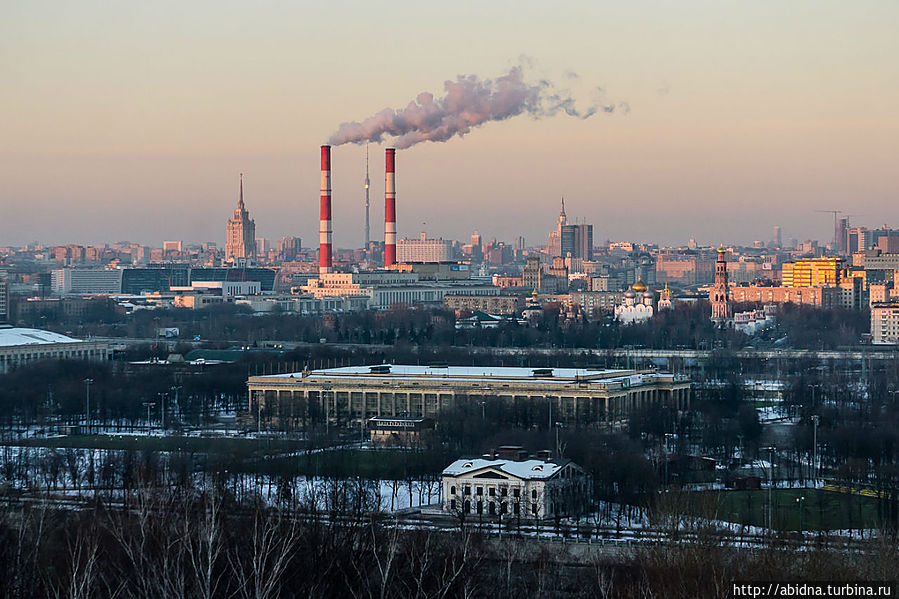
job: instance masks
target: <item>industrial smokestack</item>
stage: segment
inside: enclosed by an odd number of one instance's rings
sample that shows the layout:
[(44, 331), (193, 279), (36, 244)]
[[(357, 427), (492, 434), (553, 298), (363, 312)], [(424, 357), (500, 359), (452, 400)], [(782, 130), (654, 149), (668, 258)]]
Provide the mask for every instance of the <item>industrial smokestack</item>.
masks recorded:
[(321, 148), (321, 187), (320, 210), (320, 262), (319, 273), (323, 274), (332, 272), (332, 238), (331, 215), (331, 175), (330, 154), (331, 146), (324, 144)]
[(384, 257), (384, 266), (387, 267), (396, 263), (396, 207), (395, 200), (396, 196), (395, 183), (395, 148), (386, 148), (385, 171), (385, 234)]

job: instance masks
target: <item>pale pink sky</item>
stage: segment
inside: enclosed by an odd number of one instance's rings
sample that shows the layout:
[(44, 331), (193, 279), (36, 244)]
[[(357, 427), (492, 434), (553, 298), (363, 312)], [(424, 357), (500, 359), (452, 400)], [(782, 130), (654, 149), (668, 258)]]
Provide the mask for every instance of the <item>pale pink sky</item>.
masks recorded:
[[(564, 193), (570, 218), (583, 217), (594, 224), (595, 237), (683, 243), (691, 236), (708, 243), (768, 239), (777, 223), (788, 237), (830, 239), (833, 218), (814, 209), (843, 209), (858, 225), (899, 224), (899, 179), (894, 175), (899, 148), (899, 4), (891, 0), (849, 3), (820, 1), (696, 2), (407, 2), (179, 2), (117, 3), (8, 0), (0, 4), (0, 245), (131, 240), (158, 245), (164, 239), (223, 242), (225, 223), (236, 201), (238, 172), (245, 172), (246, 201), (260, 236), (300, 235), (308, 246), (317, 239), (318, 148), (343, 121), (364, 119), (384, 107), (402, 108), (422, 90), (440, 95), (444, 81), (463, 73), (495, 78), (526, 54), (537, 60), (537, 73), (562, 82), (566, 71), (578, 72), (581, 91), (600, 84), (610, 101), (626, 101), (632, 110), (582, 121), (559, 116), (537, 122), (525, 116), (486, 125), (462, 139), (422, 144), (397, 154), (398, 235), (414, 236), (424, 228), (430, 235), (466, 239), (475, 228), (486, 237), (543, 244)], [(334, 242), (343, 248), (361, 243), (364, 148), (344, 146), (334, 149)], [(382, 238), (383, 147), (372, 146), (372, 233)]]

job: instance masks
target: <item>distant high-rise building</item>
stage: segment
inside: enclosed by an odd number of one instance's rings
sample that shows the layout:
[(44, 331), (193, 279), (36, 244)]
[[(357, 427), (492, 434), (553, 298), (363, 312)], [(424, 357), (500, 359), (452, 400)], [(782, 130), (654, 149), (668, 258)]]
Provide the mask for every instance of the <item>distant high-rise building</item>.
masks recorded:
[(9, 313), (9, 308), (10, 304), (9, 297), (9, 283), (8, 276), (6, 271), (0, 270), (0, 323), (4, 323), (8, 322), (10, 318)]
[(267, 253), (271, 249), (271, 245), (269, 239), (265, 238), (255, 238), (256, 249), (257, 255), (263, 255)]
[(150, 261), (150, 248), (147, 246), (134, 245), (131, 249), (132, 264), (139, 265), (147, 265)]
[(481, 234), (477, 231), (475, 231), (471, 236), (470, 241), (471, 245), (480, 247), (482, 243)]
[(842, 255), (847, 253), (848, 245), (849, 218), (842, 218), (837, 221), (836, 226), (833, 251), (837, 252)]
[(284, 261), (293, 261), (301, 251), (301, 238), (297, 237), (284, 237), (279, 240), (277, 247), (279, 258)]
[(731, 317), (731, 307), (729, 295), (726, 255), (726, 251), (723, 247), (718, 249), (718, 256), (716, 264), (715, 279), (715, 283), (710, 292), (711, 312), (711, 319), (720, 326), (724, 326)]
[(64, 268), (51, 270), (51, 285), (53, 293), (58, 295), (77, 294), (113, 294), (122, 293), (123, 269), (77, 268)]
[(567, 224), (561, 226), (560, 247), (560, 256), (565, 257), (580, 258), (588, 261), (593, 259), (593, 229), (592, 225), (586, 224)]
[(164, 253), (177, 252), (179, 253), (182, 252), (183, 244), (182, 240), (176, 241), (173, 240), (169, 241), (164, 241), (163, 244), (163, 249), (162, 247)]
[(803, 259), (784, 263), (782, 271), (782, 283), (784, 287), (839, 287), (843, 262), (841, 258), (819, 258), (817, 259)]
[(564, 197), (561, 197), (561, 208), (557, 223), (555, 230), (551, 231), (549, 235), (548, 250), (548, 254), (553, 257), (559, 256), (563, 256), (562, 251), (562, 230), (564, 226), (568, 224), (567, 217), (565, 210)]
[(440, 238), (436, 239), (428, 239), (423, 231), (418, 239), (400, 239), (397, 245), (397, 261), (401, 263), (414, 262), (446, 262), (453, 259), (453, 245), (452, 241)]
[(255, 234), (255, 222), (250, 218), (244, 203), (243, 194), (242, 173), (240, 177), (238, 205), (227, 225), (225, 255), (225, 260), (236, 264), (239, 260), (252, 261), (256, 257)]
[(772, 241), (775, 248), (782, 248), (782, 232), (781, 227), (777, 225), (773, 227), (773, 236)]
[(522, 282), (523, 286), (535, 292), (539, 292), (541, 287), (543, 275), (542, 267), (539, 256), (528, 256), (522, 275)]
[(899, 345), (899, 301), (892, 301), (874, 303), (871, 307), (871, 325), (872, 343), (879, 345), (884, 344)]

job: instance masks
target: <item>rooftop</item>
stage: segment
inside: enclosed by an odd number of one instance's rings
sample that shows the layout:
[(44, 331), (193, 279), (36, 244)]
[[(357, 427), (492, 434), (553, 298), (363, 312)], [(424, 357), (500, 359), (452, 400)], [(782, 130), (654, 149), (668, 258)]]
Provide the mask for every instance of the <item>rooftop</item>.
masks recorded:
[(523, 383), (538, 381), (542, 384), (559, 385), (582, 385), (586, 384), (628, 386), (634, 386), (672, 378), (680, 381), (680, 375), (635, 370), (588, 368), (539, 368), (483, 366), (407, 365), (379, 364), (364, 366), (355, 366), (251, 377), (253, 380), (288, 378), (310, 381), (334, 382), (333, 379), (363, 379), (367, 381), (423, 381), (434, 380), (476, 383)]
[(56, 333), (37, 329), (0, 326), (0, 347), (8, 347), (26, 345), (41, 345), (59, 343), (77, 343), (82, 341)]
[(563, 468), (571, 460), (553, 460), (531, 459), (520, 461), (501, 459), (471, 458), (462, 458), (454, 462), (443, 470), (443, 475), (452, 476), (457, 476), (491, 468), (521, 479), (549, 479)]

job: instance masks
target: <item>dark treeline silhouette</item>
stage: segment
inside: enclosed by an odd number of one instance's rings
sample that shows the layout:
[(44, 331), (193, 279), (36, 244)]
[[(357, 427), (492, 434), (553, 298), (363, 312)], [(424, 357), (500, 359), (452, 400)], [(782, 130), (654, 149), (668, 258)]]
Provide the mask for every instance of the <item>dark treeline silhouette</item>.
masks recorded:
[(467, 597), (665, 597), (669, 599), (731, 596), (733, 580), (787, 579), (845, 581), (893, 579), (898, 556), (894, 538), (872, 539), (854, 551), (810, 547), (802, 552), (775, 539), (751, 552), (732, 546), (729, 539), (704, 528), (693, 528), (690, 541), (671, 541), (610, 552), (594, 546), (543, 543), (508, 532), (502, 537), (484, 535), (474, 524), (454, 530), (436, 531), (394, 526), (390, 520), (355, 510), (339, 520), (288, 502), (272, 508), (255, 501), (239, 502), (225, 490), (214, 486), (205, 492), (186, 486), (165, 490), (145, 485), (124, 497), (128, 509), (98, 501), (79, 511), (61, 510), (48, 501), (21, 505), (6, 503), (0, 509), (0, 562), (6, 575), (0, 579), (0, 595), (16, 599), (52, 597), (78, 598), (93, 597), (253, 597), (384, 597), (400, 598)]
[(182, 369), (147, 365), (142, 367), (130, 366), (123, 362), (98, 362), (47, 360), (26, 365), (0, 376), (0, 425), (62, 423), (82, 419), (87, 408), (87, 391), (85, 379), (90, 379), (90, 407), (92, 420), (97, 424), (146, 421), (147, 409), (144, 402), (153, 402), (152, 419), (159, 420), (162, 404), (160, 394), (166, 394), (170, 425), (203, 423), (219, 410), (245, 408), (247, 366), (208, 366), (202, 371), (189, 372)]
[(878, 492), (882, 506), (881, 517), (895, 525), (899, 522), (899, 419), (899, 362), (893, 361), (875, 366), (865, 362), (861, 372), (818, 365), (807, 368), (790, 378), (785, 395), (788, 410), (797, 415), (801, 421), (792, 434), (792, 451), (811, 468), (815, 457), (814, 444), (816, 435), (818, 468), (822, 475), (856, 483)]
[[(253, 345), (267, 340), (313, 342), (323, 339), (333, 343), (435, 345), (494, 347), (576, 347), (604, 349), (634, 346), (661, 349), (682, 349), (741, 348), (751, 342), (763, 345), (785, 337), (788, 347), (826, 349), (857, 344), (869, 325), (867, 312), (837, 308), (825, 309), (787, 304), (782, 307), (775, 327), (753, 340), (742, 333), (717, 329), (709, 319), (710, 305), (704, 300), (689, 304), (676, 304), (674, 309), (661, 312), (650, 320), (639, 324), (621, 325), (609, 317), (589, 322), (582, 318), (568, 319), (558, 304), (545, 304), (544, 314), (529, 324), (505, 323), (496, 328), (455, 329), (455, 313), (439, 308), (398, 304), (385, 311), (368, 311), (327, 315), (327, 318), (275, 311), (253, 316), (245, 306), (222, 304), (199, 310), (175, 309), (139, 311), (127, 316), (107, 314), (107, 318), (79, 318), (72, 322), (53, 318), (34, 323), (75, 333), (137, 338), (153, 337), (159, 327), (178, 327), (184, 337), (200, 336), (203, 340)], [(740, 305), (738, 309), (752, 309), (755, 305)]]

